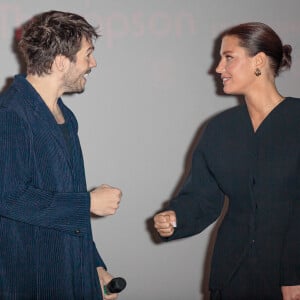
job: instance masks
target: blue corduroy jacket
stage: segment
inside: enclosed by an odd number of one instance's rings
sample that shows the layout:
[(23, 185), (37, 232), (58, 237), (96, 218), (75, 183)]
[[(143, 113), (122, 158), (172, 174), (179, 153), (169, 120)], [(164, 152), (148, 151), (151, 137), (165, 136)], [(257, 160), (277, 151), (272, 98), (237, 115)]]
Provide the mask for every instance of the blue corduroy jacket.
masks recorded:
[(0, 299), (73, 299), (102, 299), (96, 266), (105, 266), (95, 247), (92, 236), (90, 217), (90, 196), (87, 190), (81, 149), (77, 133), (78, 129), (76, 118), (60, 99), (58, 103), (64, 115), (70, 136), (71, 154), (68, 149), (61, 131), (54, 118), (44, 102), (23, 75), (17, 75), (9, 89), (0, 96), (0, 284)]

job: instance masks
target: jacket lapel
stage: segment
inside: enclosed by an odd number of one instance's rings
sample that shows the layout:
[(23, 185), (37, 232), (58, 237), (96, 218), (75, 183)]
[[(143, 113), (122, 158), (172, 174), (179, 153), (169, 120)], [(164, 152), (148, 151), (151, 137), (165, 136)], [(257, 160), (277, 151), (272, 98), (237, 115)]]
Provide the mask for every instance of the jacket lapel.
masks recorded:
[[(56, 121), (54, 117), (43, 100), (33, 87), (31, 86), (25, 78), (19, 77), (18, 79), (22, 81), (20, 86), (24, 93), (24, 100), (26, 103), (25, 105), (32, 110), (32, 113), (28, 112), (27, 116), (30, 121), (34, 127), (34, 128), (38, 128), (42, 126), (47, 129), (53, 137), (58, 147), (62, 150), (70, 168), (72, 169), (71, 157), (66, 144), (63, 134)], [(61, 99), (58, 100), (60, 107), (64, 106), (63, 105)], [(66, 117), (66, 123), (67, 121), (67, 115)]]

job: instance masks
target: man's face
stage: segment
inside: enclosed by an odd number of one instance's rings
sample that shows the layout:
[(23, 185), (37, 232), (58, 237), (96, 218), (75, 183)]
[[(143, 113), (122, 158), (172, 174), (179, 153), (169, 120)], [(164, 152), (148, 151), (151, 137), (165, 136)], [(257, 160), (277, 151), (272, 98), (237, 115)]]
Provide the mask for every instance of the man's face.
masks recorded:
[(76, 57), (76, 61), (70, 63), (70, 66), (66, 72), (64, 76), (64, 93), (79, 93), (84, 91), (85, 86), (87, 79), (88, 74), (90, 73), (92, 68), (96, 67), (96, 61), (93, 55), (94, 47), (91, 41), (89, 41), (85, 38), (83, 38), (81, 44), (81, 49), (77, 52)]

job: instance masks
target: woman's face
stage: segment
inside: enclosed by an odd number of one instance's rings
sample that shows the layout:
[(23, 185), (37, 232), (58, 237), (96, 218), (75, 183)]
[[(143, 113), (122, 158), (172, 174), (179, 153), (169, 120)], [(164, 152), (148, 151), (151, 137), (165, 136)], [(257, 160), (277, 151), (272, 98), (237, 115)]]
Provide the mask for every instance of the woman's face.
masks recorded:
[(239, 39), (235, 36), (223, 36), (220, 52), (221, 59), (215, 71), (220, 74), (223, 84), (223, 89), (224, 93), (229, 94), (235, 94), (246, 95), (248, 91), (250, 91), (252, 86), (255, 81), (256, 77), (254, 73), (256, 68), (255, 69), (254, 57), (250, 57), (247, 52), (247, 50), (239, 45)]

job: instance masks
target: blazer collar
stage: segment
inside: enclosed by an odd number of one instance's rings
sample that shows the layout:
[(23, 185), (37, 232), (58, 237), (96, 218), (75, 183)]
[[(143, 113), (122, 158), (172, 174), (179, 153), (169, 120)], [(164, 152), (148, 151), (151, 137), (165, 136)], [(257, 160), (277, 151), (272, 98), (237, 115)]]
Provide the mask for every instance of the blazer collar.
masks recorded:
[[(23, 97), (24, 104), (28, 105), (33, 110), (34, 118), (31, 115), (31, 122), (35, 123), (34, 119), (39, 120), (43, 122), (43, 126), (47, 126), (49, 130), (59, 145), (62, 149), (71, 167), (71, 157), (66, 144), (62, 133), (54, 117), (45, 103), (38, 93), (26, 79), (24, 74), (20, 75), (16, 75), (14, 82), (15, 87), (22, 93)], [(69, 118), (68, 113), (60, 97), (58, 100), (58, 104), (63, 112), (64, 114), (65, 120), (68, 124)], [(42, 124), (36, 124), (37, 127)], [(30, 119), (30, 114), (28, 116)]]

